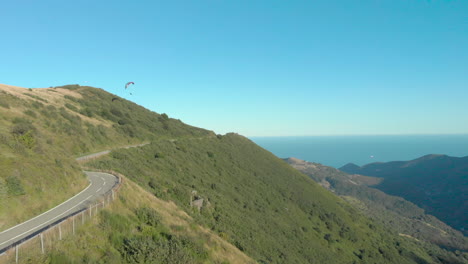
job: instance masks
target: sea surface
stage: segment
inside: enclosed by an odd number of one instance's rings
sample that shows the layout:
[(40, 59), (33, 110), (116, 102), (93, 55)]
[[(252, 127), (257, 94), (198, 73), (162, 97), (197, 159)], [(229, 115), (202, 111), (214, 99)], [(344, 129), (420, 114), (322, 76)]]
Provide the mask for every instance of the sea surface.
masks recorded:
[(468, 135), (393, 135), (391, 136), (318, 136), (296, 137), (250, 137), (252, 141), (281, 158), (295, 157), (304, 160), (338, 168), (348, 163), (353, 163), (360, 166), (374, 162), (403, 161), (415, 159), (428, 154), (443, 154), (451, 156), (460, 157), (468, 156)]

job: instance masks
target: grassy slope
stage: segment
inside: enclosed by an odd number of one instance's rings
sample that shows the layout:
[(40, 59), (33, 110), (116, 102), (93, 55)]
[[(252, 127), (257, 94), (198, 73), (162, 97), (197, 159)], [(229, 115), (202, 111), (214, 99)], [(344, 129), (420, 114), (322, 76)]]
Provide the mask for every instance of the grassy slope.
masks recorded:
[(49, 254), (32, 256), (29, 260), (33, 263), (138, 263), (157, 261), (169, 263), (254, 263), (254, 261), (235, 247), (222, 239), (213, 232), (194, 223), (192, 218), (179, 208), (172, 202), (159, 199), (136, 184), (125, 178), (116, 200), (91, 221), (78, 228), (76, 236), (68, 235), (61, 243), (57, 243)]
[[(174, 201), (201, 224), (214, 231), (260, 263), (326, 263), (332, 260), (337, 263), (430, 263), (431, 258), (412, 244), (392, 235), (319, 186), (313, 181), (270, 153), (262, 149), (246, 138), (233, 134), (223, 136), (194, 139), (160, 140), (138, 149), (119, 150), (112, 152), (110, 156), (94, 161), (91, 165), (102, 169), (111, 168), (124, 174), (159, 197)], [(189, 206), (190, 195), (195, 189), (198, 196), (209, 201), (210, 205), (202, 208), (201, 213)]]
[(159, 115), (121, 98), (113, 101), (114, 96), (99, 89), (74, 85), (61, 88), (27, 89), (0, 84), (0, 231), (23, 221), (60, 203), (86, 187), (88, 182), (73, 158), (83, 154), (158, 138), (208, 135), (212, 132), (188, 126), (177, 120), (171, 119), (164, 115)]
[[(71, 179), (80, 180), (79, 169), (70, 157), (116, 146), (149, 141), (153, 143), (140, 148), (116, 150), (112, 154), (92, 163), (97, 168), (118, 170), (160, 198), (173, 201), (195, 220), (189, 226), (204, 226), (205, 230), (211, 230), (257, 261), (263, 263), (410, 263), (429, 263), (434, 260), (418, 246), (393, 235), (360, 214), (344, 202), (321, 188), (306, 176), (297, 172), (282, 161), (245, 138), (233, 134), (216, 137), (212, 132), (188, 126), (179, 121), (147, 110), (123, 99), (111, 100), (116, 97), (96, 88), (69, 86), (62, 88), (35, 90), (7, 91), (15, 96), (1, 93), (0, 108), (6, 127), (2, 132), (4, 145), (19, 144), (12, 133), (14, 116), (31, 120), (34, 114), (39, 121), (31, 122), (40, 134), (33, 134), (37, 144), (45, 155), (37, 155), (38, 147), (27, 148), (26, 154), (17, 152), (13, 146), (11, 151), (1, 155), (4, 161), (8, 155), (22, 155), (22, 164), (36, 159), (43, 168), (53, 157), (56, 164), (76, 173)], [(63, 252), (73, 252), (70, 257), (79, 259), (91, 250), (92, 260), (105, 260), (106, 256), (132, 263), (133, 256), (148, 257), (156, 250), (162, 254), (175, 250), (181, 258), (186, 257), (193, 262), (220, 262), (215, 258), (219, 253), (212, 253), (207, 257), (198, 245), (208, 244), (210, 239), (204, 237), (201, 242), (166, 234), (180, 230), (180, 236), (188, 236), (190, 231), (164, 224), (157, 214), (141, 212), (136, 204), (121, 201), (122, 205), (99, 219), (101, 226), (83, 232), (83, 240), (64, 245)], [(39, 192), (30, 191), (26, 194), (6, 195), (9, 201), (24, 199), (25, 207), (30, 207)], [(189, 206), (189, 198), (193, 190), (210, 204), (205, 204), (200, 213)], [(138, 201), (139, 191), (134, 190), (124, 197), (125, 201)], [(53, 174), (56, 186), (68, 186), (59, 182), (69, 182), (58, 173)], [(69, 189), (49, 187), (62, 195), (74, 192)], [(26, 185), (34, 176), (18, 176), (21, 184)], [(62, 258), (60, 250), (49, 255), (49, 259)], [(87, 248), (80, 249), (83, 245), (97, 243), (95, 251)], [(51, 181), (44, 175), (36, 179), (44, 184)], [(27, 135), (21, 143), (24, 147), (31, 142)], [(116, 228), (119, 235), (113, 237)], [(18, 93), (33, 93), (24, 96)], [(26, 212), (20, 217), (29, 216)], [(96, 233), (100, 239), (94, 239)]]
[[(87, 186), (88, 182), (83, 174), (72, 158), (67, 157), (62, 149), (58, 144), (54, 134), (43, 128), (43, 121), (36, 121), (41, 116), (36, 112), (45, 102), (34, 104), (35, 99), (21, 99), (0, 90), (0, 202), (0, 231), (25, 220), (67, 199)], [(14, 129), (19, 131), (16, 133), (11, 133)], [(26, 132), (21, 135), (23, 127)]]

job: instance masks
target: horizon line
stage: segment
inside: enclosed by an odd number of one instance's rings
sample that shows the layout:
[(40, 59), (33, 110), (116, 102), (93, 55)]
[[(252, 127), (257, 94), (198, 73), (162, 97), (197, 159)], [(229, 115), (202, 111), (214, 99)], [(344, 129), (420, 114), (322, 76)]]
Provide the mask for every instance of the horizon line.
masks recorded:
[(407, 134), (327, 134), (305, 135), (280, 135), (264, 136), (260, 135), (248, 136), (245, 137), (249, 138), (264, 138), (283, 137), (281, 138), (290, 137), (336, 137), (357, 136), (355, 137), (364, 136), (468, 136), (468, 133), (409, 133)]

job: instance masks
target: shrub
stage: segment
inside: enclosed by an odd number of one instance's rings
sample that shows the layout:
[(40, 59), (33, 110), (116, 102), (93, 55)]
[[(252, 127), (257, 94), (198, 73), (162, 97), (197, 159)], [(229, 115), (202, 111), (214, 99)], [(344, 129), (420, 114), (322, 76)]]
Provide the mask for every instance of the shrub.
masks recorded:
[(150, 187), (151, 188), (154, 190), (157, 189), (158, 185), (156, 180), (153, 178), (151, 178), (148, 184)]
[(0, 106), (8, 109), (10, 108), (10, 104), (9, 106), (8, 102), (5, 101), (0, 99)]
[(71, 90), (76, 90), (80, 88), (80, 85), (76, 84), (72, 84), (74, 85), (69, 85), (59, 86), (56, 88), (61, 88)]
[(24, 111), (24, 114), (28, 115), (35, 118), (37, 117), (36, 113), (31, 110), (28, 110)]
[(13, 135), (17, 136), (24, 135), (30, 131), (35, 131), (35, 130), (34, 126), (30, 123), (18, 123), (12, 127), (10, 131)]
[(10, 176), (6, 178), (6, 185), (8, 194), (14, 196), (20, 195), (24, 195), (25, 193), (24, 189), (18, 177), (14, 176)]
[(169, 118), (167, 114), (166, 113), (162, 113), (161, 115), (161, 119), (164, 120), (168, 120)]
[(67, 103), (66, 102), (65, 107), (66, 107), (71, 110), (77, 112), (78, 112), (78, 110), (74, 105)]
[(31, 94), (25, 93), (25, 95), (35, 99), (46, 103), (48, 102), (47, 100), (35, 95)]
[(65, 95), (64, 98), (74, 102), (78, 102), (78, 99), (74, 97), (67, 95)]
[(44, 106), (41, 102), (39, 102), (35, 101), (30, 104), (36, 109), (38, 109)]
[(154, 209), (147, 207), (143, 207), (135, 210), (135, 212), (139, 220), (145, 224), (155, 227), (160, 223), (161, 219), (159, 215)]
[(93, 112), (90, 108), (86, 107), (85, 108), (80, 110), (79, 113), (86, 116), (91, 117), (93, 117), (94, 113), (93, 115)]

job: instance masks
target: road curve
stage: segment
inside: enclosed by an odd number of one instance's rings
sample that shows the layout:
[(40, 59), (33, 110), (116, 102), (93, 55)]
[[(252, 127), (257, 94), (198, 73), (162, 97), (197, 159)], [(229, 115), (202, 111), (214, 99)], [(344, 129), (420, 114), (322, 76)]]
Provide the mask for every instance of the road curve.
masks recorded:
[[(45, 212), (22, 223), (1, 232), (0, 233), (0, 256), (12, 245), (24, 239), (32, 236), (44, 230), (50, 225), (55, 223), (87, 207), (104, 194), (111, 190), (118, 183), (118, 179), (116, 176), (106, 173), (83, 171), (88, 177), (90, 184), (82, 191), (61, 204)], [(112, 150), (107, 150), (75, 158), (79, 162), (95, 158), (109, 154)], [(131, 148), (144, 146), (149, 144), (149, 142), (126, 146), (119, 148)]]
[(85, 189), (71, 198), (59, 205), (37, 216), (4, 231), (0, 232), (0, 255), (11, 245), (27, 237), (39, 232), (48, 226), (62, 219), (87, 207), (104, 194), (109, 191), (118, 183), (118, 179), (113, 175), (106, 173), (84, 171), (87, 176), (88, 176), (90, 183)]

